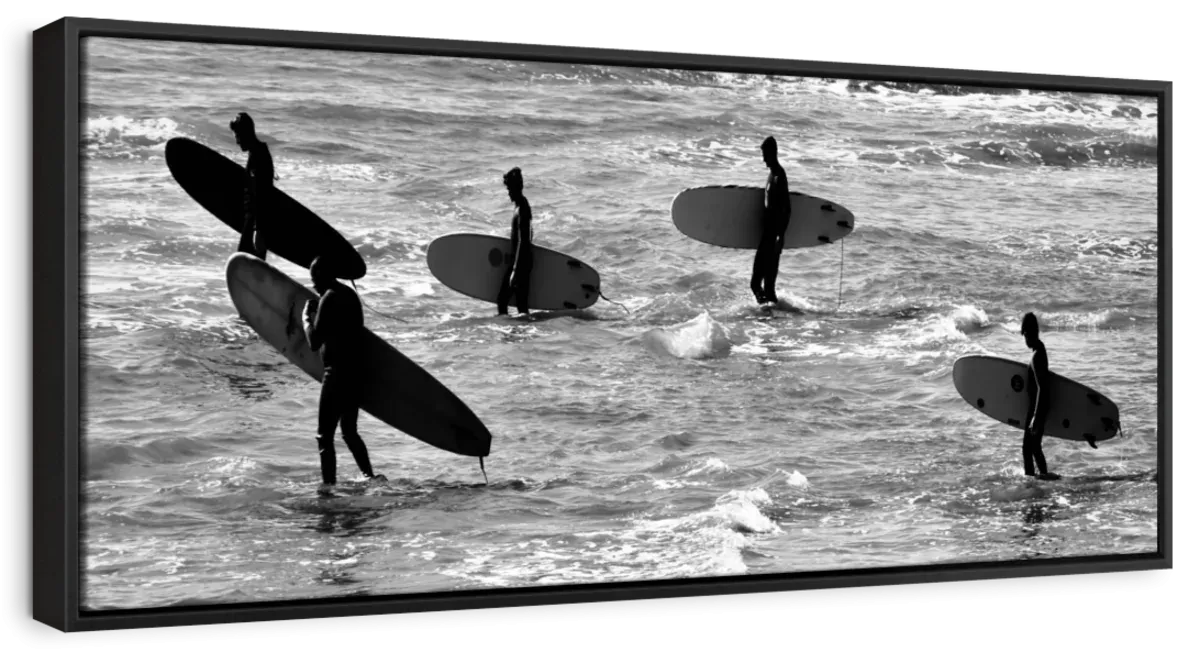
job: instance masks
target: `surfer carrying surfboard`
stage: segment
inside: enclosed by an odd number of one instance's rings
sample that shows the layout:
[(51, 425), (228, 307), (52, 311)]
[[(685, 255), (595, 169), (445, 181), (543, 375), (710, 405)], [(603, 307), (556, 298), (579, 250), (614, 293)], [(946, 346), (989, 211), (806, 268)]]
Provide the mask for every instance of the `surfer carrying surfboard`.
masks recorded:
[(1031, 312), (1024, 314), (1021, 329), (1027, 347), (1033, 351), (1030, 367), (1028, 390), (1031, 400), (1031, 416), (1024, 431), (1022, 450), (1025, 476), (1034, 476), (1035, 463), (1040, 476), (1048, 475), (1047, 464), (1041, 446), (1044, 432), (1045, 418), (1049, 403), (1042, 389), (1048, 387), (1049, 377), (1048, 357), (1046, 349), (1039, 336), (1039, 325), (1035, 315)]
[(246, 168), (247, 181), (244, 199), (244, 215), (245, 219), (238, 251), (252, 254), (266, 261), (268, 243), (263, 227), (271, 218), (269, 205), (270, 191), (274, 187), (275, 173), (272, 157), (266, 144), (257, 138), (253, 120), (246, 112), (241, 112), (230, 123), (230, 127), (240, 148), (248, 153)]
[(509, 302), (515, 292), (518, 314), (528, 316), (529, 312), (528, 301), (530, 273), (532, 269), (532, 215), (529, 203), (523, 194), (523, 177), (519, 167), (515, 167), (503, 175), (503, 180), (514, 207), (510, 236), (513, 254), (513, 260), (504, 276), (497, 300), (498, 315), (507, 315)]
[(317, 257), (310, 267), (311, 278), (319, 299), (306, 302), (304, 316), (305, 333), (310, 349), (320, 352), (324, 370), (318, 412), (318, 445), (324, 491), (328, 491), (336, 482), (336, 461), (334, 447), (334, 433), (340, 423), (343, 440), (365, 477), (385, 479), (373, 473), (367, 449), (357, 430), (357, 423), (360, 406), (361, 351), (365, 330), (362, 305), (356, 293), (336, 279), (325, 267), (321, 257)]
[(751, 282), (751, 288), (758, 303), (778, 303), (775, 286), (782, 249), (791, 215), (791, 204), (786, 173), (778, 161), (776, 140), (769, 135), (761, 145), (763, 160), (770, 171), (766, 182), (762, 237), (754, 259)]

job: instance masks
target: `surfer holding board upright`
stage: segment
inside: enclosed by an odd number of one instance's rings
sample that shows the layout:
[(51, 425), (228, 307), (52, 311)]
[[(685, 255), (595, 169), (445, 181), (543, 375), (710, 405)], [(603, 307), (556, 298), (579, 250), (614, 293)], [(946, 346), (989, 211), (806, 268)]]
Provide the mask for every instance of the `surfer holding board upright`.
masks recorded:
[(507, 315), (509, 302), (514, 292), (518, 314), (529, 316), (528, 298), (530, 273), (532, 269), (532, 215), (529, 203), (523, 194), (523, 179), (520, 167), (514, 167), (502, 177), (514, 207), (510, 235), (513, 254), (513, 262), (505, 274), (497, 299), (498, 315)]
[(751, 287), (758, 304), (778, 303), (775, 286), (782, 249), (791, 214), (791, 204), (786, 173), (778, 161), (776, 140), (769, 135), (761, 145), (763, 160), (770, 171), (766, 182), (762, 235), (754, 260), (751, 281)]
[(240, 148), (248, 153), (244, 202), (244, 215), (245, 219), (238, 251), (252, 254), (265, 261), (269, 243), (262, 227), (271, 220), (270, 191), (274, 188), (275, 172), (272, 157), (266, 144), (257, 138), (253, 119), (246, 112), (241, 112), (230, 123), (230, 127)]
[(373, 472), (366, 446), (356, 430), (361, 398), (362, 345), (365, 334), (362, 305), (356, 293), (336, 279), (324, 266), (321, 257), (316, 257), (310, 268), (311, 279), (320, 299), (306, 302), (304, 314), (305, 333), (310, 349), (320, 352), (324, 369), (318, 412), (318, 447), (323, 483), (320, 489), (321, 493), (329, 493), (336, 482), (336, 460), (334, 448), (334, 433), (340, 423), (343, 439), (364, 476), (371, 479), (387, 480)]

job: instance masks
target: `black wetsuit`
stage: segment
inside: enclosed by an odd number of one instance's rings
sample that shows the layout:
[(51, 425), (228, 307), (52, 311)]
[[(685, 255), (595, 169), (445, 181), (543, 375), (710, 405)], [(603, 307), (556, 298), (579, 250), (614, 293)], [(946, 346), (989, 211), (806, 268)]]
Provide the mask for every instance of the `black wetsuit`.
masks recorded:
[[(1030, 370), (1028, 388), (1031, 401), (1029, 416), (1023, 439), (1022, 451), (1025, 475), (1034, 475), (1035, 463), (1039, 473), (1043, 475), (1048, 473), (1046, 461), (1041, 447), (1045, 416), (1048, 409), (1047, 398), (1041, 390), (1039, 379), (1047, 379), (1049, 374), (1048, 359), (1045, 347), (1039, 339), (1035, 344), (1033, 356), (1029, 366)], [(1036, 431), (1033, 425), (1037, 426)]]
[(320, 350), (324, 367), (318, 414), (318, 442), (323, 481), (328, 484), (336, 483), (336, 465), (334, 447), (334, 433), (340, 421), (343, 439), (363, 474), (369, 477), (374, 477), (366, 446), (357, 432), (357, 422), (361, 389), (361, 349), (364, 336), (363, 310), (359, 298), (351, 289), (340, 283), (334, 282), (332, 287), (321, 296), (316, 313), (305, 331), (310, 347), (314, 350)]
[(515, 292), (517, 311), (525, 315), (529, 312), (528, 303), (529, 279), (532, 268), (532, 242), (531, 209), (526, 197), (520, 196), (514, 209), (510, 238), (514, 255), (513, 261), (506, 271), (497, 300), (498, 314), (507, 314), (509, 302)]
[(773, 302), (777, 300), (775, 284), (786, 232), (790, 221), (791, 207), (786, 173), (781, 166), (775, 165), (770, 171), (766, 185), (762, 237), (755, 256), (751, 281), (751, 289), (759, 303)]
[(272, 230), (273, 211), (270, 203), (271, 195), (270, 190), (274, 187), (275, 171), (272, 158), (266, 143), (257, 141), (249, 147), (246, 168), (246, 181), (243, 205), (244, 209), (244, 223), (238, 251), (253, 254), (265, 260), (268, 242), (264, 233)]

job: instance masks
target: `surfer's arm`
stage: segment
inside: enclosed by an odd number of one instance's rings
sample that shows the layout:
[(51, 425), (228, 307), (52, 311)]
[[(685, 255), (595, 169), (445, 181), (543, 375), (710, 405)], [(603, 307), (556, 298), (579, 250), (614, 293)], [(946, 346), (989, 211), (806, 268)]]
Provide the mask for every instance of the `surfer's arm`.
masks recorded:
[(305, 334), (311, 349), (315, 351), (320, 349), (326, 339), (329, 317), (329, 303), (333, 294), (328, 292), (320, 298), (315, 313), (309, 318), (306, 311), (306, 321)]
[(1032, 362), (1032, 371), (1036, 384), (1036, 391), (1034, 395), (1034, 401), (1033, 416), (1029, 428), (1039, 434), (1043, 429), (1043, 423), (1048, 404), (1045, 393), (1049, 380), (1048, 358), (1043, 350), (1035, 353)]
[(252, 197), (256, 199), (274, 185), (275, 173), (273, 160), (266, 144), (261, 144), (252, 150), (248, 158), (246, 171), (249, 178), (249, 186)]
[(781, 217), (790, 217), (791, 213), (791, 208), (790, 193), (786, 173), (781, 171), (777, 176), (777, 184), (776, 197), (777, 209)]
[(531, 246), (531, 209), (527, 201), (522, 201), (518, 209), (518, 227), (516, 230), (516, 239), (513, 244), (514, 248), (514, 270), (522, 261), (523, 255), (528, 255), (527, 249)]

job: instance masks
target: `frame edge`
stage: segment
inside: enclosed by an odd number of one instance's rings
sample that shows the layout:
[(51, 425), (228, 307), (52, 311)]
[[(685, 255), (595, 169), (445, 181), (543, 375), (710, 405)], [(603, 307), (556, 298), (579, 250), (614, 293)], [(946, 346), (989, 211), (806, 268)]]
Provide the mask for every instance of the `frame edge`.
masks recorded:
[(63, 19), (33, 31), (32, 110), (32, 279), (32, 399), (33, 453), (32, 486), (32, 612), (35, 620), (65, 631), (70, 617), (66, 586), (67, 499), (65, 454), (67, 439), (62, 420), (64, 416), (66, 321), (64, 258), (66, 191), (64, 172), (67, 164), (65, 147), (67, 19)]

